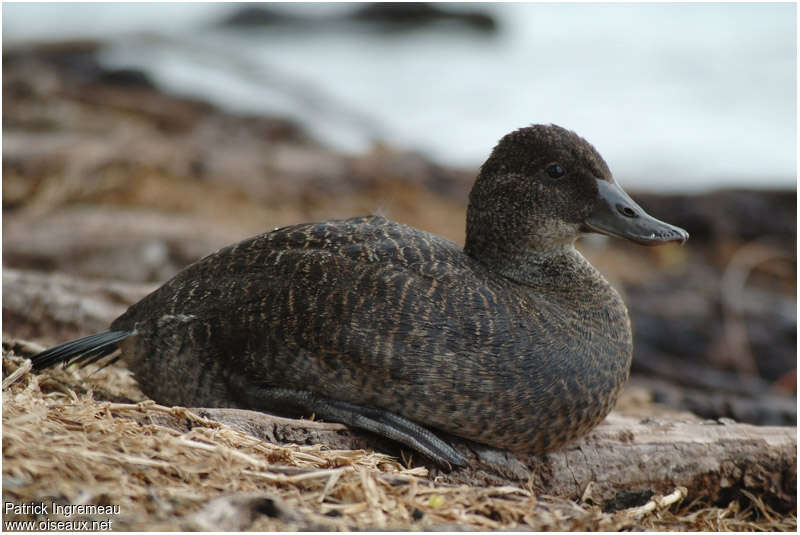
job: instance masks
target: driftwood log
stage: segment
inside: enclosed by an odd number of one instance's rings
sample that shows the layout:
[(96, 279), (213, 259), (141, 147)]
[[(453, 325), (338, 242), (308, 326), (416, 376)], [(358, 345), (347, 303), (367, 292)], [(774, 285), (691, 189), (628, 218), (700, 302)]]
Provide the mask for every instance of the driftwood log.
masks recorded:
[[(437, 482), (450, 484), (529, 485), (537, 492), (571, 498), (591, 499), (598, 503), (608, 503), (617, 495), (630, 490), (667, 494), (677, 487), (686, 487), (689, 497), (720, 503), (728, 501), (741, 489), (756, 493), (780, 509), (796, 505), (796, 429), (787, 427), (761, 427), (722, 421), (683, 421), (662, 416), (655, 419), (643, 419), (613, 412), (606, 420), (586, 437), (559, 451), (543, 456), (534, 456), (497, 450), (454, 437), (447, 438), (471, 462), (467, 468), (447, 471), (423, 459), (414, 459), (425, 464)], [(193, 408), (188, 410), (202, 419), (215, 421), (273, 443), (322, 444), (332, 449), (373, 449), (401, 455), (398, 446), (368, 433), (352, 430), (341, 424), (283, 418), (254, 411), (231, 409)], [(140, 418), (180, 430), (192, 428), (193, 423), (182, 410), (162, 408), (156, 416), (145, 407), (131, 405), (131, 412), (142, 410)]]
[[(699, 498), (721, 503), (731, 500), (741, 489), (756, 493), (778, 510), (796, 508), (796, 427), (759, 427), (727, 421), (701, 421), (695, 418), (659, 416), (647, 418), (614, 412), (588, 436), (560, 451), (538, 457), (499, 451), (453, 437), (448, 437), (470, 462), (468, 468), (447, 471), (415, 456), (414, 462), (426, 464), (437, 482), (447, 484), (528, 485), (540, 493), (607, 503), (626, 491), (648, 491), (665, 494), (684, 486), (690, 499)], [(95, 283), (69, 277), (6, 269), (3, 274), (3, 312), (5, 333), (16, 338), (35, 338), (55, 342), (101, 330), (128, 305), (145, 295), (152, 286), (117, 283)], [(340, 424), (288, 419), (251, 411), (228, 409), (190, 408), (194, 418), (216, 421), (267, 441), (278, 443), (320, 444), (337, 449), (374, 449), (397, 455), (405, 454), (397, 445), (368, 433), (352, 430)], [(192, 427), (184, 409), (161, 409), (153, 416), (153, 405), (130, 405), (131, 416), (179, 429)]]

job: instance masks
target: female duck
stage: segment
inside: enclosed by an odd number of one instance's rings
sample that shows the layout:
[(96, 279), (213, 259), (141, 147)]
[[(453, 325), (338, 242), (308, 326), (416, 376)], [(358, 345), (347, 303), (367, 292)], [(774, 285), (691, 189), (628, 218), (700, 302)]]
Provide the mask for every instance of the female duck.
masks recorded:
[(229, 246), (195, 263), (130, 308), (110, 325), (112, 330), (54, 347), (32, 358), (40, 370), (57, 362), (96, 361), (118, 349), (146, 395), (166, 405), (235, 407), (326, 418), (387, 436), (442, 462), (463, 465), (464, 458), (426, 426), (492, 446), (536, 453), (546, 452), (588, 432), (609, 413), (629, 372), (632, 350), (630, 321), (619, 295), (573, 246), (583, 232), (600, 232), (647, 245), (687, 240), (687, 232), (650, 217), (616, 184), (604, 160), (589, 143), (572, 132), (553, 125), (534, 125), (505, 135), (485, 162), (470, 194), (465, 248), (441, 238), (376, 216), (286, 227)]

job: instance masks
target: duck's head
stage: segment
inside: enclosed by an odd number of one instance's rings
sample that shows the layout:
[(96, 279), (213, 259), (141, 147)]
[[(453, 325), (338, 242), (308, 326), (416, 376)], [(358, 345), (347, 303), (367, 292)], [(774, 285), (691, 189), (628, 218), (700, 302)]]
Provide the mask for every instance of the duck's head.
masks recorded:
[(477, 257), (497, 256), (508, 257), (535, 251), (545, 252), (569, 246), (583, 233), (595, 232), (627, 239), (643, 245), (656, 245), (674, 241), (682, 243), (689, 239), (686, 231), (650, 216), (626, 194), (614, 179), (606, 163), (593, 146), (575, 133), (555, 125), (534, 125), (513, 132), (503, 137), (481, 169), (470, 196), (467, 218), (466, 252)]

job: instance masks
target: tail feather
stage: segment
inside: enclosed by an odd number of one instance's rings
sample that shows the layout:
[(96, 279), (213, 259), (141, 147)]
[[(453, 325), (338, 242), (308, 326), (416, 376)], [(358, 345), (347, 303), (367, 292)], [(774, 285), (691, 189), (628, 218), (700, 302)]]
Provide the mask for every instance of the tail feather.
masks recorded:
[(38, 370), (44, 369), (59, 363), (79, 363), (86, 365), (93, 363), (111, 354), (118, 349), (118, 343), (132, 335), (135, 331), (109, 331), (92, 335), (65, 343), (51, 348), (39, 353), (31, 358), (33, 367)]

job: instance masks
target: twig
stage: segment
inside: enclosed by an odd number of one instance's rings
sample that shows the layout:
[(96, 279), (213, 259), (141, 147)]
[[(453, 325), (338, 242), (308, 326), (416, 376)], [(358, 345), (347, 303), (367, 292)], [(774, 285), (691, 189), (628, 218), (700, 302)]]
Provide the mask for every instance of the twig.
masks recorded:
[(317, 470), (309, 471), (305, 473), (289, 476), (264, 472), (257, 472), (245, 469), (241, 473), (275, 482), (284, 483), (294, 483), (307, 480), (327, 477), (331, 477), (335, 474), (337, 478), (345, 471), (353, 471), (353, 467), (341, 467), (341, 468)]
[(688, 492), (685, 487), (679, 487), (673, 492), (665, 496), (654, 496), (649, 502), (642, 506), (626, 510), (626, 513), (632, 516), (638, 520), (657, 509), (662, 510), (682, 500), (687, 496)]
[(24, 375), (29, 372), (32, 368), (32, 363), (30, 359), (25, 359), (19, 368), (18, 368), (2, 381), (2, 390), (6, 390), (10, 386), (16, 382)]

